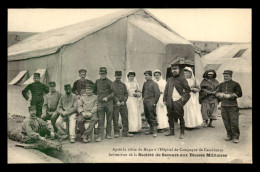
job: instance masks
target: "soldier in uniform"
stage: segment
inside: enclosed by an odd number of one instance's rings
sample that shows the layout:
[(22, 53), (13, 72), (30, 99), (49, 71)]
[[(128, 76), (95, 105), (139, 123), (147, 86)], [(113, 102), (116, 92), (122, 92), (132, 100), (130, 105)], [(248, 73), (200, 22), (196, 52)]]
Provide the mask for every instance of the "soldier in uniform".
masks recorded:
[[(45, 94), (49, 93), (49, 87), (44, 84), (40, 82), (40, 73), (34, 73), (34, 82), (26, 86), (24, 90), (22, 90), (22, 94), (26, 101), (30, 101), (30, 104), (31, 106), (34, 105), (36, 106), (36, 116), (40, 118), (42, 114), (42, 108), (44, 101), (44, 92)], [(27, 96), (28, 91), (30, 91), (32, 96), (31, 100), (29, 100), (28, 94)]]
[(190, 91), (191, 91), (187, 81), (184, 77), (180, 76), (179, 71), (180, 73), (179, 65), (175, 63), (171, 65), (171, 68), (173, 76), (167, 80), (167, 82), (164, 93), (163, 101), (166, 106), (167, 106), (168, 118), (170, 129), (169, 133), (165, 134), (165, 136), (171, 136), (175, 135), (174, 130), (174, 120), (180, 119), (180, 137), (178, 138), (182, 139), (184, 138), (185, 122), (183, 116), (184, 118), (184, 110), (183, 108), (185, 104), (186, 104), (190, 97)]
[(71, 92), (71, 85), (69, 84), (65, 84), (64, 87), (66, 94), (63, 94), (60, 98), (57, 111), (58, 111), (60, 115), (59, 116), (56, 122), (56, 126), (58, 131), (58, 134), (60, 141), (67, 138), (68, 136), (67, 130), (64, 128), (63, 123), (64, 122), (68, 122), (69, 124), (69, 132), (70, 142), (73, 143), (75, 142), (76, 134), (75, 129), (76, 131), (76, 123), (77, 119), (76, 114), (77, 116), (77, 110), (78, 100), (76, 95)]
[(128, 111), (127, 107), (126, 102), (128, 98), (128, 94), (127, 89), (125, 84), (121, 82), (122, 72), (123, 71), (115, 71), (115, 74), (116, 80), (113, 82), (115, 90), (114, 93), (114, 109), (113, 118), (114, 134), (115, 138), (118, 138), (120, 134), (119, 126), (118, 122), (119, 118), (119, 113), (120, 113), (122, 120), (123, 127), (122, 136), (127, 137), (131, 137), (134, 135), (129, 133), (128, 132)]
[(49, 87), (50, 91), (44, 98), (44, 101), (42, 109), (42, 114), (41, 118), (46, 121), (49, 120), (51, 120), (51, 124), (53, 125), (55, 133), (56, 131), (57, 133), (57, 129), (55, 125), (57, 118), (58, 120), (59, 114), (57, 111), (57, 109), (60, 97), (61, 97), (61, 93), (57, 91), (55, 87), (56, 87), (56, 83), (54, 81), (50, 81), (49, 83)]
[(98, 127), (98, 133), (99, 137), (95, 140), (99, 143), (104, 136), (104, 131), (105, 113), (106, 115), (107, 124), (106, 127), (106, 138), (108, 139), (112, 139), (111, 134), (111, 125), (113, 114), (113, 103), (114, 91), (114, 87), (112, 81), (107, 78), (107, 70), (105, 67), (101, 67), (99, 73), (100, 77), (101, 78), (97, 80), (94, 87), (94, 92), (98, 97), (98, 120), (99, 118)]
[[(83, 139), (83, 142), (87, 143), (91, 141), (91, 134), (94, 128), (98, 121), (97, 112), (98, 101), (97, 100), (97, 96), (93, 94), (94, 84), (87, 84), (86, 86), (86, 90), (85, 92), (78, 101), (78, 114), (79, 112), (78, 121), (78, 126), (80, 130), (80, 134)], [(87, 129), (85, 129), (85, 123), (88, 118), (90, 121), (89, 125)]]
[(34, 105), (31, 106), (28, 107), (28, 108), (30, 115), (30, 116), (25, 119), (22, 124), (22, 132), (23, 137), (22, 141), (25, 143), (34, 143), (38, 141), (39, 139), (43, 139), (47, 136), (51, 136), (53, 139), (54, 135), (53, 128), (51, 125), (49, 125), (44, 121), (36, 116), (36, 106)]
[(225, 95), (221, 99), (221, 113), (224, 124), (227, 132), (227, 136), (226, 141), (231, 141), (232, 139), (234, 143), (238, 143), (240, 134), (239, 127), (239, 110), (237, 102), (237, 98), (242, 97), (242, 90), (240, 84), (232, 80), (232, 76), (233, 72), (229, 70), (225, 70), (223, 74), (224, 76), (224, 82), (218, 86), (216, 95), (218, 95), (218, 93), (224, 93)]
[(83, 69), (80, 69), (79, 72), (80, 79), (74, 82), (72, 89), (72, 93), (76, 94), (78, 96), (78, 100), (82, 94), (81, 91), (86, 89), (86, 85), (89, 84), (95, 84), (90, 80), (84, 78), (86, 78), (87, 70)]
[(144, 73), (146, 81), (143, 86), (142, 93), (144, 109), (145, 116), (147, 121), (150, 126), (150, 131), (145, 132), (146, 135), (153, 134), (153, 137), (157, 137), (157, 126), (158, 126), (156, 110), (156, 106), (159, 100), (160, 94), (160, 92), (158, 84), (153, 81), (152, 78), (152, 73), (151, 71), (148, 71), (144, 72)]

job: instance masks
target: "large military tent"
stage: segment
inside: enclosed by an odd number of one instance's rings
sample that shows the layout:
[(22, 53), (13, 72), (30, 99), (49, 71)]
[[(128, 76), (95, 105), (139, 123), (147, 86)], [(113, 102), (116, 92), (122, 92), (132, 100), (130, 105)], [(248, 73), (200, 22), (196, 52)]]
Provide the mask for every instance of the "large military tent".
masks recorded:
[(224, 70), (232, 70), (233, 72), (233, 80), (239, 82), (242, 88), (243, 94), (242, 98), (238, 98), (238, 103), (240, 108), (245, 108), (252, 107), (252, 54), (251, 43), (246, 43), (244, 44), (224, 45), (208, 54), (202, 57), (202, 62), (205, 70), (210, 69), (214, 69), (217, 73), (217, 79), (219, 82), (223, 82), (224, 78), (223, 79), (223, 74)]
[[(37, 71), (41, 71), (42, 82), (46, 83), (51, 80), (57, 82), (57, 90), (63, 92), (63, 84), (72, 84), (78, 77), (78, 69), (85, 68), (88, 72), (88, 79), (95, 81), (98, 77), (98, 71), (101, 66), (107, 67), (108, 71), (108, 78), (114, 81), (114, 70), (123, 70), (123, 82), (126, 78), (126, 73), (130, 70), (136, 71), (136, 77), (141, 88), (144, 81), (143, 71), (159, 69), (163, 72), (163, 78), (166, 78), (167, 69), (171, 63), (182, 58), (182, 63), (186, 63), (191, 65), (195, 64), (194, 60), (195, 54), (193, 45), (159, 20), (147, 11), (142, 9), (128, 9), (102, 17), (97, 18), (38, 34), (28, 38), (8, 48), (8, 81), (9, 85), (21, 85), (23, 88), (25, 84), (32, 82), (32, 74)], [(24, 82), (27, 78), (29, 80)], [(21, 97), (20, 95), (15, 97)]]

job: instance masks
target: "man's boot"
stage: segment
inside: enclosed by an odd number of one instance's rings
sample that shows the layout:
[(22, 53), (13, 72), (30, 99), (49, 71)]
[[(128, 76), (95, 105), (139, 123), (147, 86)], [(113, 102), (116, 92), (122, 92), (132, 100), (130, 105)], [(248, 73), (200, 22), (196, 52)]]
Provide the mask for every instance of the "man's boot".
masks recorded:
[(174, 128), (170, 128), (169, 131), (169, 133), (166, 133), (165, 136), (171, 136), (175, 135), (174, 130)]
[(153, 126), (153, 136), (154, 138), (157, 137), (157, 126)]
[(180, 137), (180, 139), (184, 139), (184, 133), (180, 133), (179, 139)]
[(154, 127), (150, 126), (150, 131), (147, 131), (146, 130), (145, 135), (147, 135), (153, 134), (153, 128)]

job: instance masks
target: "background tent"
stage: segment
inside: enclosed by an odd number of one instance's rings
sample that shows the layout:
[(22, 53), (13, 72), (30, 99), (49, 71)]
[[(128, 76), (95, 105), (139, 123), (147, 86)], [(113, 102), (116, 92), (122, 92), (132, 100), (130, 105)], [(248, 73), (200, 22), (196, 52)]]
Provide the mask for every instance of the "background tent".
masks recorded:
[[(153, 70), (158, 69), (162, 71), (163, 78), (166, 78), (167, 68), (173, 62), (179, 59), (183, 59), (191, 65), (195, 64), (194, 58), (195, 54), (193, 45), (182, 37), (151, 14), (145, 10), (141, 9), (129, 9), (83, 22), (41, 33), (32, 36), (8, 48), (8, 83), (21, 71), (26, 70), (30, 76), (36, 71), (40, 69), (45, 69), (48, 76), (45, 82), (52, 81), (56, 81), (58, 90), (64, 93), (63, 84), (71, 84), (80, 77), (78, 75), (78, 70), (82, 68), (87, 69), (88, 79), (95, 81), (99, 77), (98, 72), (100, 67), (105, 66), (108, 70), (108, 78), (114, 81), (114, 70), (123, 70), (123, 76), (122, 80), (125, 81), (127, 72), (131, 70), (135, 71), (138, 82), (141, 88), (145, 80), (143, 72), (147, 70)], [(19, 95), (21, 98), (21, 93), (17, 92)], [(11, 99), (13, 97), (7, 96)]]
[(213, 69), (216, 70), (217, 74), (217, 79), (219, 82), (223, 82), (223, 74), (224, 70), (232, 70), (233, 72), (233, 80), (238, 82), (241, 85), (243, 93), (243, 97), (238, 99), (238, 103), (240, 108), (245, 108), (252, 107), (252, 67), (251, 43), (247, 43), (245, 44), (225, 45), (202, 57), (202, 62), (205, 70), (209, 69)]

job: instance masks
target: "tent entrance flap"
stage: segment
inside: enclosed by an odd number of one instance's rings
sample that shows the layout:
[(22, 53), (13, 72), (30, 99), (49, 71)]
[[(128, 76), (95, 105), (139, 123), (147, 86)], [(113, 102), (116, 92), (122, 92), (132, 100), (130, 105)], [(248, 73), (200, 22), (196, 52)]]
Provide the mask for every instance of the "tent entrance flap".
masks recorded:
[[(34, 73), (40, 73), (40, 80), (43, 84), (45, 78), (46, 70), (47, 69), (39, 69)], [(28, 80), (23, 83), (26, 85), (30, 84), (34, 82), (33, 77), (35, 75), (32, 75)]]
[(15, 85), (19, 83), (19, 81), (23, 80), (21, 79), (27, 76), (26, 73), (27, 75), (27, 71), (20, 71), (12, 81), (7, 84), (10, 85)]

